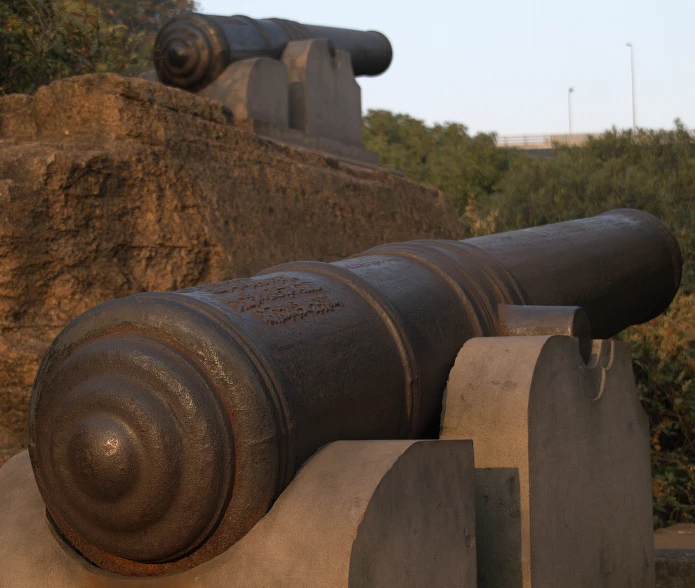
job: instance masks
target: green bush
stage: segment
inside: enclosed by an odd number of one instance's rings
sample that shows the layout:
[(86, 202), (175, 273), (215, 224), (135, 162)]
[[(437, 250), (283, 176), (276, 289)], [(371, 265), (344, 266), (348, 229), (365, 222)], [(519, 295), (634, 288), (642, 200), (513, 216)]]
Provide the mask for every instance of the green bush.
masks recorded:
[(680, 293), (673, 302), (669, 312), (645, 325), (634, 326), (622, 334), (622, 339), (631, 343), (633, 351), (633, 362), (638, 389), (650, 420), (653, 479), (653, 497), (655, 526), (695, 521), (695, 385), (693, 378), (695, 371), (695, 295)]
[(462, 216), (470, 198), (484, 199), (500, 189), (500, 183), (517, 154), (496, 147), (496, 137), (492, 134), (469, 135), (465, 126), (453, 123), (428, 127), (421, 121), (405, 115), (395, 115), (387, 111), (368, 111), (364, 119), (364, 137), (365, 147), (379, 154), (381, 165), (400, 171), (413, 180), (435, 186), (449, 195), (458, 213)]
[(130, 75), (134, 75), (146, 70), (149, 64), (140, 57), (139, 48), (145, 40), (145, 34), (130, 31), (125, 25), (112, 22), (96, 9), (83, 1), (53, 0), (5, 0), (0, 7), (0, 94), (17, 93), (32, 93), (39, 87), (57, 79), (73, 75), (108, 71)]
[(154, 36), (159, 30), (172, 16), (184, 12), (196, 10), (198, 4), (193, 0), (88, 0), (90, 4), (111, 17), (119, 24), (124, 24), (134, 31), (144, 32), (149, 36)]
[(169, 18), (181, 12), (196, 9), (194, 0), (112, 0), (3, 0), (0, 6), (0, 95), (12, 93), (33, 93), (38, 87), (67, 76), (98, 72), (111, 72), (134, 76), (152, 67), (151, 56), (155, 33)]

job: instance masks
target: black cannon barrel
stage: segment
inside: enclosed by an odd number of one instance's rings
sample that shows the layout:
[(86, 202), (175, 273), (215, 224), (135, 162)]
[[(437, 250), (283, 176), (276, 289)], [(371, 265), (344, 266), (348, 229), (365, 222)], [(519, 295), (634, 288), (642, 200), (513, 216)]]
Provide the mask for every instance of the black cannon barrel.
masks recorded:
[[(549, 225), (501, 234), (470, 239), (466, 242), (489, 253), (506, 267), (513, 268), (514, 277), (534, 304), (554, 305), (560, 306), (571, 300), (573, 305), (581, 306), (589, 316), (593, 337), (598, 339), (611, 337), (630, 325), (645, 322), (659, 315), (670, 303), (681, 278), (682, 259), (680, 250), (667, 227), (661, 223), (647, 223), (648, 216), (641, 211), (619, 210), (591, 218), (593, 242), (578, 246), (586, 237), (587, 221), (578, 221)], [(674, 272), (663, 276), (664, 283), (658, 286), (647, 295), (643, 281), (647, 275), (655, 276), (669, 267)], [(656, 242), (674, 242), (673, 247), (653, 248)], [(647, 225), (652, 233), (652, 239), (644, 239)]]
[(380, 246), (337, 263), (299, 262), (277, 266), (250, 278), (205, 285), (176, 292), (140, 294), (99, 305), (69, 324), (53, 343), (39, 369), (32, 394), (29, 423), (29, 449), (36, 480), (52, 519), (64, 537), (95, 564), (118, 573), (138, 575), (171, 573), (200, 563), (222, 552), (252, 528), (291, 479), (302, 463), (324, 444), (341, 439), (395, 439), (427, 436), (438, 421), (447, 376), (463, 343), (473, 337), (494, 335), (501, 305), (584, 305), (594, 332), (606, 337), (666, 310), (679, 285), (682, 261), (676, 240), (660, 221), (644, 212), (621, 210), (586, 219), (464, 241), (417, 241)]
[(376, 76), (386, 71), (392, 61), (392, 47), (384, 35), (375, 31), (362, 31), (303, 24), (288, 20), (273, 18), (256, 20), (245, 16), (216, 16), (191, 13), (174, 17), (161, 29), (155, 41), (154, 60), (159, 79), (166, 84), (194, 90), (201, 89), (216, 79), (229, 64), (239, 60), (255, 57), (268, 57), (279, 59), (286, 45), (291, 41), (317, 39), (329, 40), (335, 48), (350, 52), (354, 75), (359, 76)]

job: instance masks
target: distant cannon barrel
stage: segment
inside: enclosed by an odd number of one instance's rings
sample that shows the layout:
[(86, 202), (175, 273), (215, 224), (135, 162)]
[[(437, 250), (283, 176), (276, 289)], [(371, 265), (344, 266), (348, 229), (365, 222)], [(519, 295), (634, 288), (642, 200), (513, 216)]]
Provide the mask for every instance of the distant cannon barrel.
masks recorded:
[(334, 440), (416, 438), (436, 434), (447, 377), (461, 346), (470, 338), (496, 335), (499, 309), (517, 305), (584, 306), (594, 332), (606, 337), (665, 311), (679, 287), (682, 261), (677, 241), (661, 222), (642, 211), (618, 210), (591, 218), (463, 241), (417, 241), (380, 246), (336, 263), (301, 262), (279, 265), (250, 278), (205, 285), (176, 292), (139, 294), (99, 305), (76, 319), (57, 337), (40, 365), (32, 393), (29, 422), (29, 450), (37, 484), (59, 533), (96, 565), (121, 574), (148, 575), (176, 572), (215, 557), (248, 532), (265, 513), (299, 468), (318, 448)]
[(229, 64), (239, 60), (255, 57), (268, 57), (279, 59), (284, 49), (290, 41), (320, 39), (329, 41), (333, 47), (350, 53), (355, 76), (376, 76), (386, 71), (392, 61), (392, 47), (384, 35), (375, 31), (362, 31), (303, 24), (292, 21), (274, 18), (257, 20), (244, 16), (216, 16), (192, 13), (174, 17), (160, 30), (155, 41), (154, 60), (158, 76), (163, 83), (192, 90), (201, 89), (216, 79)]

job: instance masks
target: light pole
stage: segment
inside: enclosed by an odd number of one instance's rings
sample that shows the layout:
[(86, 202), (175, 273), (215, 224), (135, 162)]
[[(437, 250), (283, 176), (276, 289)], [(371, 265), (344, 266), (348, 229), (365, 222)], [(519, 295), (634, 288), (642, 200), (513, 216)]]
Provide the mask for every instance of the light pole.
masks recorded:
[(632, 96), (632, 109), (633, 127), (633, 131), (636, 131), (637, 124), (636, 121), (636, 111), (635, 88), (635, 81), (634, 48), (632, 42), (627, 42), (626, 46), (630, 48), (631, 64), (631, 74)]
[(572, 111), (571, 96), (574, 91), (574, 87), (569, 87), (568, 92), (568, 104), (569, 126), (569, 132), (570, 138), (571, 138), (573, 134), (572, 115)]

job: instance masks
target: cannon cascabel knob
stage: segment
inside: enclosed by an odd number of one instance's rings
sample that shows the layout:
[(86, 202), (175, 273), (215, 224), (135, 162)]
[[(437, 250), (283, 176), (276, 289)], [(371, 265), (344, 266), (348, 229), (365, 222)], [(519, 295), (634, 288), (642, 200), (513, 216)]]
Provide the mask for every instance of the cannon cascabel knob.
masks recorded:
[[(36, 475), (51, 492), (45, 496), (49, 512), (69, 539), (79, 544), (94, 546), (116, 557), (144, 562), (165, 562), (185, 555), (205, 541), (218, 522), (229, 499), (234, 470), (230, 425), (212, 387), (194, 364), (172, 345), (139, 334), (115, 332), (87, 342), (57, 365), (50, 382), (51, 394), (42, 408), (35, 432), (35, 442), (42, 465)], [(229, 466), (220, 470), (219, 463)]]

